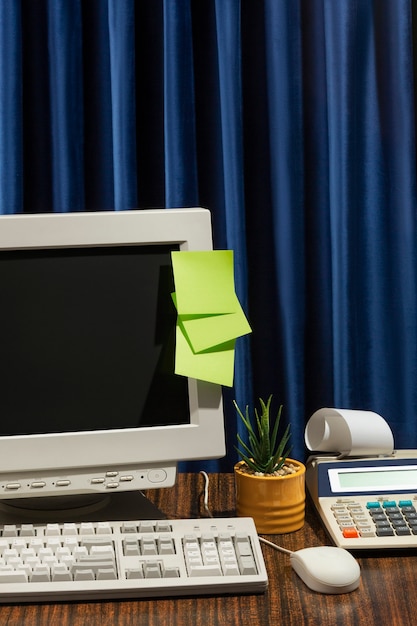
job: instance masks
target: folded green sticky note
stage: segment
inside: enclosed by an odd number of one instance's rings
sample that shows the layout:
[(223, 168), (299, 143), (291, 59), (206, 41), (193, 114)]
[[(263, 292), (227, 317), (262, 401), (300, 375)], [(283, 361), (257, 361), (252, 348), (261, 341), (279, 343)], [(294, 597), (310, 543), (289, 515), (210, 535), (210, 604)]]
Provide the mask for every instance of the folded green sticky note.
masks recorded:
[(249, 324), (236, 298), (237, 304), (237, 310), (233, 313), (204, 317), (200, 316), (191, 318), (180, 316), (184, 331), (194, 351), (198, 353), (236, 338), (251, 332)]
[(177, 374), (231, 387), (233, 385), (234, 369), (234, 355), (235, 339), (228, 342), (209, 351), (196, 354), (193, 352), (179, 324), (176, 331), (176, 341), (175, 372)]

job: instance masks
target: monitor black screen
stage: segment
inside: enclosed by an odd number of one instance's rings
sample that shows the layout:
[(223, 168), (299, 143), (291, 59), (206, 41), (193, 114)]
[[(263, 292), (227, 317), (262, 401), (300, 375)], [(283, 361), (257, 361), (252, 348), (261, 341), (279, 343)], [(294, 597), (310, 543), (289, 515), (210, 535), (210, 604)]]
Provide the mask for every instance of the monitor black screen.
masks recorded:
[(0, 252), (0, 290), (1, 296), (0, 319), (0, 435), (11, 435), (128, 428), (189, 423), (190, 419), (186, 378), (174, 374), (176, 312), (171, 297), (174, 287), (170, 252), (179, 246), (132, 246), (4, 251)]

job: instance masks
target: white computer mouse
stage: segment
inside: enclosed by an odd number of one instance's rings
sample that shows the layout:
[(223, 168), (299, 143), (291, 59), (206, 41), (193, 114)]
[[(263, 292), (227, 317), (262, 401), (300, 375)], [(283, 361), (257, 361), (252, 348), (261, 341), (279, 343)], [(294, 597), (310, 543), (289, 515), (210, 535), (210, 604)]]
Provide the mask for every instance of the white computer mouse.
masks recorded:
[(360, 568), (355, 558), (346, 550), (342, 548), (329, 546), (318, 546), (316, 547), (304, 548), (290, 554), (290, 561), (294, 570), (307, 586), (311, 589), (318, 592), (330, 594), (337, 594), (350, 592), (354, 590), (359, 586), (360, 578)]

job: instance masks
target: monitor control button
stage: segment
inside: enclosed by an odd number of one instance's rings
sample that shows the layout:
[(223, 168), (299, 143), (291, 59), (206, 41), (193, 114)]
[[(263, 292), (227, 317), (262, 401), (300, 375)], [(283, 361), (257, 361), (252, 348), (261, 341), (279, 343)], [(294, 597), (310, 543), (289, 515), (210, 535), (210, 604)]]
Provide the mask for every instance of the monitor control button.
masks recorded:
[(147, 476), (149, 481), (153, 483), (160, 483), (165, 481), (167, 477), (165, 470), (161, 469), (154, 469), (156, 470), (151, 470), (149, 471)]
[(6, 490), (17, 490), (21, 488), (21, 484), (19, 483), (9, 483), (7, 484), (6, 485)]

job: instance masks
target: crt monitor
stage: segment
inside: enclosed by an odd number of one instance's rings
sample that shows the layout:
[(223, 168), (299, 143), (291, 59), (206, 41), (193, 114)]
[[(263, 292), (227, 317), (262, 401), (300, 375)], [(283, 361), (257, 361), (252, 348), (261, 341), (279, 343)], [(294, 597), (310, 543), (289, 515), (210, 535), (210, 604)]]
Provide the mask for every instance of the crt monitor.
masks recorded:
[(211, 215), (204, 208), (85, 213), (6, 215), (0, 217), (0, 346), (0, 500), (18, 500), (35, 509), (41, 498), (80, 496), (139, 491), (148, 488), (171, 486), (175, 481), (177, 463), (184, 460), (218, 458), (225, 454), (224, 423), (221, 389), (218, 385), (176, 375), (174, 371), (176, 314), (171, 295), (174, 289), (171, 255), (172, 250), (210, 250), (212, 246)]

